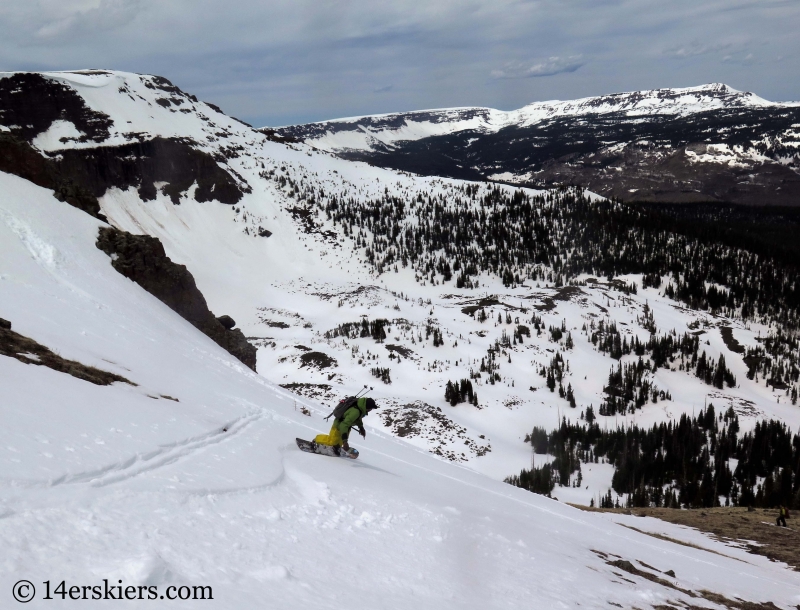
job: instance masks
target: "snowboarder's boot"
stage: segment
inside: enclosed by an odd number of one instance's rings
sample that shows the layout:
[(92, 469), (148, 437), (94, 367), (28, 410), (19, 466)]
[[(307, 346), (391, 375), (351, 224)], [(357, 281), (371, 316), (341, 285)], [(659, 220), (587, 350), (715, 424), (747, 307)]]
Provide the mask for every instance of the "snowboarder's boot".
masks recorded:
[(355, 459), (359, 456), (359, 452), (355, 449), (345, 450), (339, 446), (333, 446), (320, 444), (315, 442), (297, 438), (296, 442), (298, 446), (302, 451), (335, 457), (340, 457), (350, 459)]

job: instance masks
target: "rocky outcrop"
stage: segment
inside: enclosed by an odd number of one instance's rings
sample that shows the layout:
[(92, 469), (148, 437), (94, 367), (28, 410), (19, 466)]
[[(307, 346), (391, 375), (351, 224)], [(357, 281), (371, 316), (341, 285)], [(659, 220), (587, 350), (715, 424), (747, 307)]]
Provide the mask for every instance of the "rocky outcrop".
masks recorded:
[[(240, 154), (235, 150), (223, 147), (214, 153), (201, 150), (197, 142), (189, 138), (152, 137), (145, 133), (126, 133), (127, 144), (106, 145), (115, 122), (107, 114), (89, 108), (76, 90), (57, 79), (34, 73), (17, 73), (0, 79), (0, 169), (54, 190), (58, 197), (96, 217), (103, 218), (97, 200), (111, 188), (136, 189), (143, 200), (154, 200), (159, 189), (176, 204), (192, 189), (194, 199), (200, 202), (215, 200), (225, 204), (236, 204), (251, 188), (233, 169), (223, 167), (227, 159)], [(43, 153), (35, 147), (37, 137), (48, 131), (57, 120), (72, 124), (80, 135), (61, 138), (62, 147), (57, 151)], [(146, 86), (164, 93), (156, 102), (169, 107), (198, 101), (195, 97), (185, 94), (167, 80), (159, 77), (152, 77), (144, 81)]]
[(98, 385), (109, 385), (115, 382), (127, 383), (135, 386), (136, 384), (121, 376), (86, 365), (76, 361), (68, 360), (53, 352), (45, 346), (30, 338), (11, 330), (11, 322), (0, 318), (0, 355), (14, 358), (25, 364), (44, 366), (59, 372), (65, 373), (82, 380)]
[(8, 132), (0, 133), (0, 171), (18, 176), (44, 188), (53, 190), (55, 197), (95, 217), (105, 221), (105, 217), (102, 213), (97, 197), (84, 187), (63, 175), (57, 162), (43, 156), (27, 142)]
[(135, 187), (143, 200), (154, 200), (157, 194), (157, 183), (165, 183), (161, 190), (177, 205), (180, 201), (180, 196), (196, 184), (193, 198), (199, 202), (215, 200), (225, 204), (234, 204), (240, 201), (244, 191), (230, 174), (217, 164), (217, 160), (210, 154), (192, 147), (192, 141), (187, 139), (157, 137), (152, 139), (123, 145), (61, 150), (58, 154), (58, 166), (62, 174), (69, 177), (97, 197), (101, 197), (110, 188), (116, 187), (122, 190)]
[(110, 127), (114, 124), (112, 119), (104, 113), (90, 109), (79, 94), (72, 88), (56, 80), (34, 73), (17, 73), (0, 80), (0, 124), (8, 128), (13, 135), (30, 142), (39, 134), (47, 131), (54, 121), (61, 120), (71, 122), (83, 135), (79, 138), (80, 142), (101, 142), (108, 138)]
[(135, 235), (109, 227), (102, 227), (99, 232), (97, 247), (111, 257), (114, 269), (139, 285), (160, 300), (250, 368), (256, 370), (256, 348), (249, 344), (241, 331), (229, 329), (209, 310), (205, 298), (197, 287), (192, 275), (185, 266), (174, 263), (166, 254), (160, 239), (144, 235)]
[(236, 204), (242, 197), (243, 191), (231, 175), (221, 168), (210, 154), (192, 148), (189, 141), (160, 138), (125, 145), (62, 150), (53, 159), (42, 155), (27, 142), (11, 133), (3, 132), (0, 136), (0, 171), (16, 175), (45, 188), (52, 189), (56, 198), (105, 221), (98, 200), (110, 188), (128, 189), (135, 188), (143, 200), (154, 200), (157, 194), (157, 183), (164, 183), (160, 190), (172, 199), (173, 204), (179, 204), (181, 195), (195, 185), (194, 198), (200, 202), (215, 200), (227, 204)]
[(223, 315), (216, 318), (222, 325), (226, 330), (232, 330), (237, 325), (234, 319), (227, 315)]

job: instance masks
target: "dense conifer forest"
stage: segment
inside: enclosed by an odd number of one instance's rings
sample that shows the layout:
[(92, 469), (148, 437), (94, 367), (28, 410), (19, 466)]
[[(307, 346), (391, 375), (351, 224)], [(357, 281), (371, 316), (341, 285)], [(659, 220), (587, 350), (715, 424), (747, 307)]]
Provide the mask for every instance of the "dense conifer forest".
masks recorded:
[(589, 407), (584, 416), (585, 424), (571, 424), (564, 420), (558, 429), (548, 433), (543, 428), (535, 428), (526, 438), (535, 453), (554, 455), (554, 460), (506, 479), (509, 483), (535, 492), (550, 495), (556, 484), (581, 486), (581, 464), (604, 462), (614, 465), (612, 488), (622, 499), (609, 496), (598, 498), (599, 506), (711, 507), (720, 505), (774, 507), (781, 504), (800, 509), (800, 435), (794, 434), (783, 423), (773, 420), (756, 423), (754, 431), (740, 435), (738, 418), (732, 409), (717, 415), (712, 403), (695, 417), (683, 416), (676, 422), (659, 423), (648, 430), (637, 426), (609, 430), (601, 429)]
[(399, 265), (415, 269), (419, 282), (478, 284), (482, 273), (497, 275), (508, 285), (541, 280), (564, 286), (582, 273), (611, 279), (624, 274), (645, 274), (672, 297), (696, 309), (713, 311), (746, 319), (756, 318), (778, 322), (785, 328), (797, 329), (800, 294), (793, 265), (765, 257), (730, 244), (705, 240), (674, 232), (676, 223), (668, 216), (612, 201), (594, 199), (573, 188), (536, 196), (529, 195), (520, 190), (510, 195), (503, 189), (495, 188), (479, 198), (477, 186), (460, 189), (455, 189), (452, 201), (439, 197), (425, 200), (421, 194), (409, 201), (387, 194), (384, 199), (365, 202), (335, 197), (321, 205), (329, 218), (364, 251), (377, 273), (389, 272)]
[[(776, 249), (745, 237), (744, 231), (714, 229), (710, 212), (692, 224), (677, 213), (593, 198), (578, 189), (566, 188), (534, 196), (525, 192), (470, 185), (452, 188), (450, 197), (418, 194), (407, 199), (387, 194), (382, 199), (363, 202), (354, 198), (306, 196), (350, 239), (356, 249), (363, 250), (377, 275), (411, 266), (419, 283), (479, 287), (484, 273), (500, 277), (507, 286), (543, 282), (558, 287), (577, 283), (580, 275), (607, 278), (620, 292), (635, 292), (636, 286), (614, 279), (623, 274), (643, 274), (642, 287), (656, 287), (666, 296), (695, 309), (747, 321), (758, 321), (774, 329), (759, 348), (745, 354), (752, 379), (758, 379), (796, 399), (800, 374), (796, 334), (800, 326), (800, 290), (796, 263), (786, 254), (791, 248)], [(644, 346), (623, 344), (615, 328), (586, 329), (599, 348), (615, 357), (632, 352), (650, 355), (653, 366), (660, 366), (680, 352), (681, 364), (711, 385), (736, 383), (726, 364), (697, 353), (697, 344), (691, 336), (653, 338)], [(622, 410), (618, 400), (608, 404), (609, 412)], [(779, 252), (777, 259), (769, 256), (771, 251)], [(742, 248), (753, 244), (755, 252)], [(551, 335), (564, 331), (550, 328)]]
[(800, 231), (800, 208), (795, 207), (762, 205), (755, 206), (709, 203), (696, 205), (644, 204), (638, 206), (643, 212), (671, 224), (672, 230), (708, 242), (717, 242), (744, 249), (759, 255), (795, 265), (800, 261), (800, 242), (796, 237)]

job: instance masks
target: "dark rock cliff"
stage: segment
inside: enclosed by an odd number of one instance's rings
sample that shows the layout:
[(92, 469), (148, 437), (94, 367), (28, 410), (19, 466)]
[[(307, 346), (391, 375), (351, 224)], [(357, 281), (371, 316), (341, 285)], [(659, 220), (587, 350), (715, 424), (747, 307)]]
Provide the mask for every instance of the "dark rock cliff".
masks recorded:
[(78, 141), (85, 142), (103, 142), (109, 135), (109, 128), (115, 123), (107, 114), (90, 109), (76, 91), (62, 83), (35, 73), (18, 73), (0, 80), (0, 123), (10, 129), (11, 133), (26, 141), (32, 141), (37, 135), (46, 131), (54, 121), (63, 120), (71, 122), (83, 135)]
[(191, 139), (157, 138), (118, 146), (106, 146), (87, 149), (66, 149), (58, 152), (58, 166), (61, 172), (96, 196), (101, 197), (107, 189), (115, 187), (124, 190), (130, 187), (136, 188), (142, 200), (154, 200), (157, 194), (156, 182), (166, 183), (161, 192), (171, 197), (173, 204), (178, 204), (180, 195), (197, 183), (193, 198), (200, 202), (215, 200), (225, 204), (234, 204), (240, 201), (243, 191), (232, 176), (220, 166), (210, 154), (193, 148)]
[(251, 369), (256, 370), (256, 348), (248, 343), (241, 330), (227, 329), (208, 308), (205, 298), (197, 287), (192, 275), (185, 266), (174, 263), (167, 255), (159, 239), (144, 235), (135, 235), (109, 227), (102, 227), (99, 232), (97, 247), (111, 257), (113, 266), (118, 272), (135, 282), (163, 302)]
[(56, 198), (84, 211), (93, 216), (102, 220), (106, 220), (101, 211), (97, 197), (84, 187), (76, 183), (70, 178), (64, 176), (56, 162), (41, 155), (28, 143), (9, 133), (0, 133), (0, 171), (18, 176), (44, 188), (52, 189)]

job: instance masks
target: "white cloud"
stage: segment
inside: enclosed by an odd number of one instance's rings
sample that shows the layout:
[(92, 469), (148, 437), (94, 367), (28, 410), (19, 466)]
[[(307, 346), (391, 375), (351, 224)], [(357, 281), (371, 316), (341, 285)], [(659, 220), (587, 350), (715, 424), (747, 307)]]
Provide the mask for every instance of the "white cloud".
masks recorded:
[(730, 53), (739, 51), (747, 46), (747, 43), (741, 42), (719, 42), (715, 43), (701, 42), (698, 40), (694, 40), (688, 43), (667, 48), (663, 53), (668, 56), (675, 58), (687, 58), (710, 54)]
[(727, 55), (722, 58), (722, 61), (726, 63), (735, 63), (747, 65), (754, 62), (755, 58), (753, 53), (747, 53), (746, 55), (742, 54), (735, 54)]
[(550, 76), (562, 73), (570, 73), (576, 71), (586, 63), (580, 55), (566, 57), (550, 57), (546, 59), (526, 63), (516, 62), (509, 63), (503, 69), (491, 71), (491, 76), (496, 79), (509, 78), (522, 78)]
[(144, 0), (33, 0), (25, 3), (19, 3), (15, 6), (5, 6), (0, 8), (0, 18), (10, 29), (8, 43), (16, 42), (22, 46), (56, 44), (62, 42), (69, 44), (78, 44), (82, 42), (93, 42), (92, 38), (129, 24), (142, 10)]

